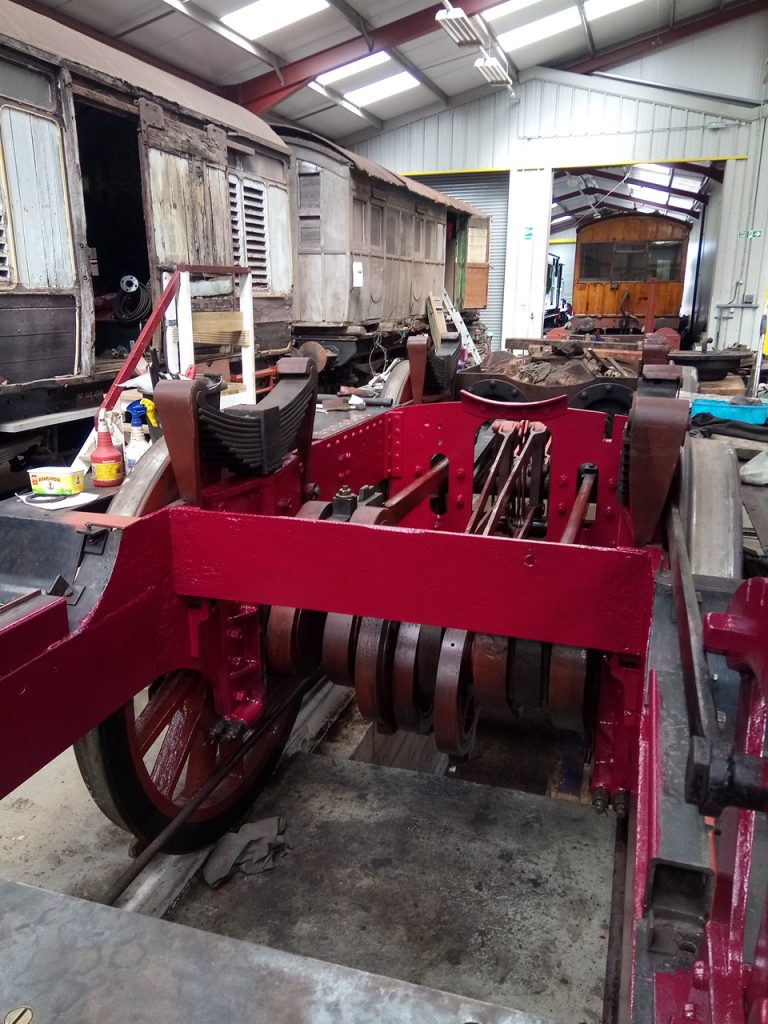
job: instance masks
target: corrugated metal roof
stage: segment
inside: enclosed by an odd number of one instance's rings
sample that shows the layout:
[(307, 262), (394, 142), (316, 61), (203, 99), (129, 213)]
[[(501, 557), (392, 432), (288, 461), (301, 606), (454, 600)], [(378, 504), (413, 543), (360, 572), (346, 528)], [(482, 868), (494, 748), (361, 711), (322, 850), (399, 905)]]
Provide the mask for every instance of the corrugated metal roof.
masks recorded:
[(68, 67), (86, 76), (91, 70), (130, 87), (132, 91), (155, 98), (246, 135), (279, 152), (288, 153), (287, 147), (269, 125), (239, 105), (90, 37), (77, 32), (65, 25), (7, 0), (0, 0), (0, 33), (11, 46), (16, 41), (49, 55)]
[(327, 149), (343, 157), (361, 173), (368, 177), (396, 187), (404, 187), (411, 192), (431, 201), (471, 216), (486, 217), (483, 211), (469, 204), (437, 191), (415, 180), (398, 174), (369, 159), (347, 149), (315, 133), (303, 129), (280, 125), (275, 125), (275, 130), (284, 138), (302, 140)]

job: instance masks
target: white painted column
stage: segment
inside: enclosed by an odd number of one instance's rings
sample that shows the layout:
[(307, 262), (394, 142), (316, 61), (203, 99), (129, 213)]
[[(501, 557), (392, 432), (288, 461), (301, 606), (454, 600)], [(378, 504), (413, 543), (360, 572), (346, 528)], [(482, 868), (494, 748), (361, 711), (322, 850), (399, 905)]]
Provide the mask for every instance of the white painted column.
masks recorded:
[(723, 208), (717, 248), (713, 290), (709, 314), (708, 334), (717, 340), (717, 347), (722, 349), (739, 342), (756, 349), (759, 343), (759, 330), (768, 284), (768, 135), (765, 118), (757, 118), (750, 127), (748, 159), (727, 161), (723, 189)]
[(552, 168), (540, 168), (527, 170), (511, 170), (510, 175), (510, 188), (507, 233), (507, 249), (501, 346), (504, 347), (507, 338), (541, 338), (544, 309), (544, 298), (552, 193)]

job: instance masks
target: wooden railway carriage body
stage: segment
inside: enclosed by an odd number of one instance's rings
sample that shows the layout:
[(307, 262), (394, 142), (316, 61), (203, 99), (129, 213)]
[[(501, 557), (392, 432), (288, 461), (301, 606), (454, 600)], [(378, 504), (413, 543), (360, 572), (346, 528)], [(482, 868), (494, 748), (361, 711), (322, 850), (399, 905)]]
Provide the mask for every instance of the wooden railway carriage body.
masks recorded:
[(295, 284), (293, 314), (296, 333), (319, 335), (386, 330), (424, 316), (428, 294), (440, 297), (445, 286), (457, 309), (482, 309), (487, 303), (489, 220), (478, 209), (384, 168), (307, 131), (277, 125), (276, 129), (292, 149), (291, 190), (293, 203)]
[[(577, 233), (573, 296), (574, 318), (589, 317), (599, 327), (619, 329), (639, 329), (649, 313), (653, 315), (656, 326), (677, 326), (679, 322), (690, 224), (665, 215), (629, 213), (603, 218), (582, 226)], [(648, 324), (647, 329), (652, 330), (654, 325)]]
[[(122, 275), (130, 274), (147, 283), (154, 302), (163, 288), (163, 275), (180, 263), (222, 266), (247, 263), (253, 270), (256, 340), (269, 346), (276, 335), (287, 341), (290, 326), (292, 281), (287, 146), (262, 120), (235, 104), (7, 0), (0, 0), (0, 376), (8, 382), (0, 387), (0, 448), (15, 433), (57, 410), (72, 418), (100, 402), (105, 382), (115, 375), (115, 362), (108, 366), (109, 352), (119, 342), (127, 346), (139, 331), (136, 324), (97, 344), (112, 313), (99, 317), (100, 293), (115, 293)], [(193, 299), (198, 308), (232, 308), (231, 282), (219, 280)]]

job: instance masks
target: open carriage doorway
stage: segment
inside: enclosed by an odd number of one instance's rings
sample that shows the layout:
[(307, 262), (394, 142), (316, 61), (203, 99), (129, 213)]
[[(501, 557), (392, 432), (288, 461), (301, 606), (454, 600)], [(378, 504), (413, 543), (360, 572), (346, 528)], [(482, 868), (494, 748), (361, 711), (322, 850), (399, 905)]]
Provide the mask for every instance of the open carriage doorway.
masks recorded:
[(96, 358), (101, 361), (126, 355), (151, 307), (150, 293), (146, 288), (149, 277), (148, 245), (143, 206), (137, 116), (117, 112), (82, 102), (76, 102), (75, 111), (86, 223), (94, 296), (96, 331)]

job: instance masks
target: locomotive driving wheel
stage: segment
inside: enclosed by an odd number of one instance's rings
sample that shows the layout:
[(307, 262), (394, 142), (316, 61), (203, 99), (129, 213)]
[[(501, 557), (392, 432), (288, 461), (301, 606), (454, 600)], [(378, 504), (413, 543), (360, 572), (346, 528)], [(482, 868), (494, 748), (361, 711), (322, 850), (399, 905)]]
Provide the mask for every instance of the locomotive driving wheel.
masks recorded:
[[(75, 753), (80, 772), (97, 806), (116, 824), (146, 842), (158, 834), (251, 734), (246, 728), (233, 737), (213, 729), (217, 721), (212, 684), (203, 673), (183, 668), (150, 681), (140, 693), (75, 744)], [(207, 845), (240, 819), (271, 775), (290, 735), (301, 702), (299, 697), (285, 706), (224, 780), (171, 837), (163, 850), (177, 854)], [(133, 516), (143, 515), (165, 506), (177, 496), (165, 442), (157, 442), (142, 458), (111, 504), (110, 513)]]

